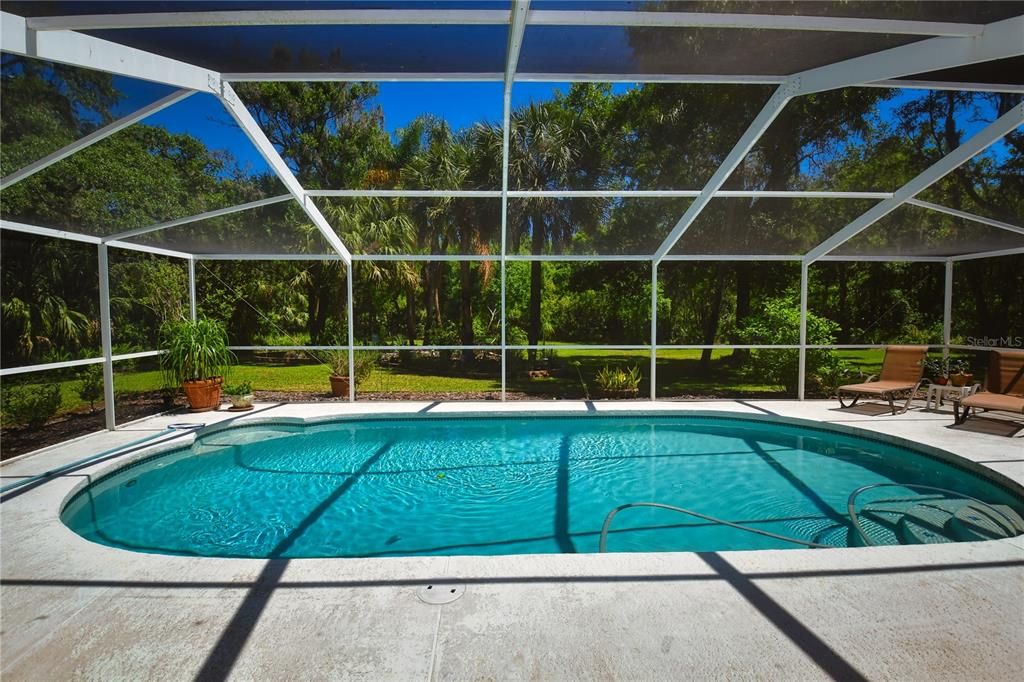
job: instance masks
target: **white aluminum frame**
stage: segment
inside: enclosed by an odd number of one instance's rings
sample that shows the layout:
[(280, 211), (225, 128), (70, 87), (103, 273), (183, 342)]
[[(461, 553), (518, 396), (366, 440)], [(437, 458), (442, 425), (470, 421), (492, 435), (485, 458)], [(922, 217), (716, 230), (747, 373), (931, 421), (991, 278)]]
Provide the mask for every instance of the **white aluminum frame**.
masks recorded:
[[(159, 354), (161, 350), (113, 356), (111, 351), (107, 248), (114, 247), (186, 259), (189, 267), (189, 312), (194, 320), (197, 313), (195, 266), (197, 260), (342, 260), (346, 266), (348, 341), (347, 346), (234, 347), (240, 349), (347, 349), (350, 377), (354, 376), (354, 353), (359, 350), (488, 350), (501, 352), (501, 396), (506, 397), (507, 351), (590, 349), (649, 350), (651, 398), (655, 399), (657, 349), (784, 348), (799, 350), (799, 398), (804, 398), (806, 350), (825, 346), (807, 345), (806, 326), (809, 266), (818, 261), (908, 261), (946, 264), (942, 349), (987, 349), (951, 345), (952, 279), (954, 262), (1024, 254), (1024, 247), (951, 256), (832, 256), (828, 252), (901, 204), (909, 204), (1024, 235), (1023, 227), (914, 199), (914, 195), (1024, 122), (1023, 103), (896, 192), (845, 192), (722, 190), (730, 174), (792, 97), (848, 86), (1024, 92), (1024, 85), (907, 80), (906, 76), (1024, 54), (1024, 15), (989, 24), (802, 16), (713, 13), (531, 10), (528, 0), (514, 0), (512, 10), (301, 10), (150, 13), (24, 18), (4, 12), (0, 15), (3, 50), (13, 53), (170, 85), (179, 90), (1, 179), (3, 189), (199, 90), (217, 96), (290, 193), (102, 237), (3, 220), (0, 228), (98, 245), (103, 357), (0, 370), (0, 376), (103, 363), (108, 428), (114, 428), (113, 362)], [(350, 81), (494, 81), (503, 83), (503, 133), (502, 186), (500, 190), (305, 190), (228, 83), (267, 80)], [(511, 190), (508, 165), (512, 87), (515, 83), (558, 81), (772, 84), (780, 86), (701, 190)], [(77, 32), (81, 30), (182, 26), (301, 25), (315, 24), (383, 25), (416, 24), (508, 25), (506, 68), (502, 73), (220, 73)], [(643, 26), (874, 33), (935, 36), (921, 41), (790, 75), (518, 73), (518, 58), (525, 30), (530, 26)], [(455, 346), (355, 346), (354, 337), (353, 261), (499, 261), (501, 274), (501, 345)], [(649, 345), (511, 345), (507, 344), (506, 263), (529, 262), (651, 262), (651, 336)], [(793, 345), (658, 345), (657, 340), (658, 269), (662, 261), (773, 261), (801, 263), (800, 341)], [(351, 254), (312, 201), (312, 197), (499, 197), (502, 203), (501, 249), (498, 255), (444, 254)], [(508, 198), (545, 197), (571, 198), (628, 198), (693, 197), (693, 203), (654, 254), (621, 255), (555, 254), (511, 254), (507, 252)], [(723, 197), (830, 198), (880, 199), (878, 205), (806, 254), (672, 254), (668, 253), (711, 199)], [(145, 234), (294, 198), (334, 251), (322, 254), (195, 254), (124, 241)], [(829, 348), (868, 348), (881, 346), (849, 345)], [(355, 399), (355, 381), (350, 381), (350, 401)]]

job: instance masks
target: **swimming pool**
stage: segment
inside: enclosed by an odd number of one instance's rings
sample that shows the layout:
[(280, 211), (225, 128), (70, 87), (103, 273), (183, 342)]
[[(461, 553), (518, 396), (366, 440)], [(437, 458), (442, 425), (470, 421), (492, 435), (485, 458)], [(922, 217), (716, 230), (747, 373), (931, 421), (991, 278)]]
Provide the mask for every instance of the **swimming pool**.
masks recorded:
[[(927, 485), (957, 494), (891, 487), (866, 490), (854, 504), (871, 544), (955, 541), (1014, 535), (997, 516), (1024, 513), (1024, 504), (1017, 493), (953, 462), (884, 441), (814, 426), (732, 416), (632, 413), (625, 415), (545, 416), (373, 417), (306, 425), (273, 422), (200, 433), (192, 446), (145, 458), (97, 480), (74, 495), (61, 514), (66, 525), (83, 537), (105, 545), (142, 552), (227, 557), (373, 557), (378, 556), (597, 552), (604, 519), (615, 507), (633, 502), (653, 502), (676, 506), (761, 531), (826, 546), (856, 546), (866, 542), (852, 526), (847, 506), (851, 493), (864, 486), (881, 483)], [(607, 551), (704, 551), (805, 547), (797, 543), (665, 509), (639, 507), (621, 511), (608, 530)], [(998, 514), (969, 501), (970, 497), (996, 506)]]

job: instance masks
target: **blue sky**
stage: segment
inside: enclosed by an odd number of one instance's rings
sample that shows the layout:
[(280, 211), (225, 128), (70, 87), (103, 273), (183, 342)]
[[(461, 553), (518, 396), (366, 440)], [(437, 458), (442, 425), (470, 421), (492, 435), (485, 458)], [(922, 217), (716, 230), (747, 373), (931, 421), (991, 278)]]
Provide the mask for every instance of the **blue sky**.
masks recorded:
[[(417, 116), (430, 113), (444, 119), (457, 130), (481, 121), (500, 123), (502, 111), (502, 83), (379, 83), (379, 93), (374, 101), (383, 108), (385, 128), (392, 133), (408, 124)], [(227, 115), (214, 97), (207, 95), (195, 95), (144, 120), (147, 124), (163, 126), (171, 132), (192, 134), (212, 149), (226, 150), (236, 158), (241, 166), (255, 172), (268, 172), (267, 166), (248, 139)], [(116, 83), (126, 97), (115, 109), (115, 115), (127, 114), (171, 92), (168, 87), (117, 77)], [(513, 107), (550, 99), (556, 91), (567, 91), (569, 83), (519, 83), (513, 90)], [(920, 91), (906, 90), (879, 106), (879, 115), (890, 120), (896, 108), (918, 95)], [(968, 137), (984, 126), (985, 122), (960, 119), (958, 125)], [(993, 146), (989, 153), (1005, 158), (1006, 146), (1001, 143)], [(635, 86), (631, 84), (615, 84), (612, 92), (621, 93)], [(985, 112), (990, 119), (993, 112)]]

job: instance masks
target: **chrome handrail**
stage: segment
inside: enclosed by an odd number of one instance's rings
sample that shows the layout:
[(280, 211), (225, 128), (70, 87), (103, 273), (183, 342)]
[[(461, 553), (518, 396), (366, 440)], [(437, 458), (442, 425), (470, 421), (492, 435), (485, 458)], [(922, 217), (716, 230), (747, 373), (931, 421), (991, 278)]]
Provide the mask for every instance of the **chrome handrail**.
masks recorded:
[(855, 500), (862, 493), (871, 489), (883, 487), (899, 487), (914, 490), (925, 490), (944, 493), (975, 502), (981, 505), (1006, 521), (1008, 529), (1012, 532), (1016, 529), (1016, 523), (1007, 515), (993, 506), (983, 501), (957, 491), (932, 486), (913, 484), (891, 483), (876, 483), (857, 488), (848, 498), (847, 509), (853, 526), (864, 541), (871, 546), (878, 546), (865, 532), (855, 511)]
[(635, 507), (652, 507), (687, 514), (705, 520), (764, 536), (780, 540), (799, 544), (814, 548), (828, 549), (833, 547), (831, 546), (781, 535), (739, 524), (703, 514), (685, 508), (654, 502), (635, 502), (618, 506), (607, 515), (601, 530), (599, 546), (599, 553), (606, 553), (607, 537), (611, 523), (615, 516), (623, 510)]

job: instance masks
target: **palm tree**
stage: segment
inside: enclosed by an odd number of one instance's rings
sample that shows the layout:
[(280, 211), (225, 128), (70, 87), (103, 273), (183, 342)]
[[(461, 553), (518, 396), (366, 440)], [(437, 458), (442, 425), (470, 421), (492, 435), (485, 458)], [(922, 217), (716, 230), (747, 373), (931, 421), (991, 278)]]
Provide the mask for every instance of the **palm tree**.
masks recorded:
[[(509, 161), (510, 187), (517, 189), (540, 190), (594, 188), (603, 169), (602, 138), (601, 123), (590, 113), (565, 106), (557, 99), (551, 102), (531, 105), (512, 112)], [(514, 250), (518, 252), (525, 237), (530, 236), (530, 254), (541, 255), (549, 245), (552, 252), (559, 254), (581, 229), (591, 229), (603, 211), (603, 202), (597, 201), (537, 197), (510, 202), (509, 221)], [(531, 264), (528, 336), (529, 345), (538, 345), (541, 334), (542, 263), (534, 260)], [(531, 360), (535, 359), (536, 351), (530, 351)]]

